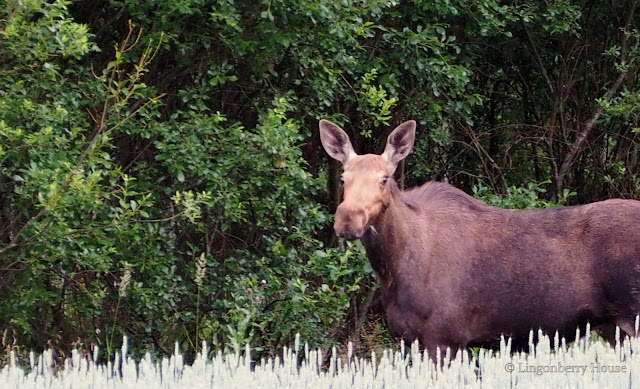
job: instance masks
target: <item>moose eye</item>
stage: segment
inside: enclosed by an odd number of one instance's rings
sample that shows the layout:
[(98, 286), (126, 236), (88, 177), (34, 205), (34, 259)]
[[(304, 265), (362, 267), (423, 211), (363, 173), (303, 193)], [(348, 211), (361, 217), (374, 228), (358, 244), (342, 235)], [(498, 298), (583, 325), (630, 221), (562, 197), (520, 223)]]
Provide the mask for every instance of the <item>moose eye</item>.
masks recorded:
[(381, 181), (381, 185), (386, 185), (387, 182), (389, 177), (387, 176), (383, 176), (382, 180)]

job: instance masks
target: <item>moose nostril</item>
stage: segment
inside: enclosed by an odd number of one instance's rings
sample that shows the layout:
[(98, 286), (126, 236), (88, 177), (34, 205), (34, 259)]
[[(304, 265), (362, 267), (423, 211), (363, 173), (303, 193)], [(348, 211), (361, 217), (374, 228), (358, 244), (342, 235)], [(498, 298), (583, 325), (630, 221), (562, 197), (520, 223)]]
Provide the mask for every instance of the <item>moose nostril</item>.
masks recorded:
[(351, 207), (340, 205), (336, 212), (336, 221), (339, 220), (346, 223), (351, 222), (364, 215), (364, 210), (359, 209), (355, 209)]
[(367, 217), (365, 209), (356, 204), (348, 203), (343, 203), (338, 206), (335, 216), (334, 230), (338, 236), (350, 239), (355, 239), (361, 237), (367, 222)]

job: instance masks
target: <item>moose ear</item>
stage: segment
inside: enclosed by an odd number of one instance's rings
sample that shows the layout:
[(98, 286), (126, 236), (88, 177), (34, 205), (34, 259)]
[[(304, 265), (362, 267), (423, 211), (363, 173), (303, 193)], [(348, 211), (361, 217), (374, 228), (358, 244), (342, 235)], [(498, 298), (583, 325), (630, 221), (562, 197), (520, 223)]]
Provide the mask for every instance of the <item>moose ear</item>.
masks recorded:
[(416, 123), (414, 120), (410, 120), (401, 124), (393, 130), (391, 134), (388, 137), (386, 146), (382, 156), (394, 167), (409, 154), (413, 146), (415, 138)]
[(320, 120), (319, 125), (321, 142), (326, 152), (333, 158), (339, 161), (344, 165), (351, 158), (356, 155), (348, 136), (340, 127), (327, 120)]

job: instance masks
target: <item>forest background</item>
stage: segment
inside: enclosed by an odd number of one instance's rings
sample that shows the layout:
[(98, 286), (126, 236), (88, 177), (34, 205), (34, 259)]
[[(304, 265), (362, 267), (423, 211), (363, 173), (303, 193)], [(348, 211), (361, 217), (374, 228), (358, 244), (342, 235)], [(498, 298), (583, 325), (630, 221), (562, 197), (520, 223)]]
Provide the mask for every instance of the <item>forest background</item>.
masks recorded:
[(419, 121), (415, 151), (399, 169), (397, 179), (407, 188), (431, 179), (444, 180), (492, 204), (516, 209), (583, 203), (613, 197), (638, 198), (638, 141), (640, 106), (638, 0), (549, 0), (545, 1), (451, 0), (113, 0), (73, 1), (3, 0), (0, 9), (0, 328), (2, 353), (53, 348), (63, 357), (74, 347), (99, 347), (111, 353), (127, 333), (135, 353), (171, 354), (175, 341), (191, 358), (205, 340), (218, 348), (237, 349), (250, 342), (257, 357), (272, 355), (298, 333), (314, 347), (354, 343), (361, 354), (393, 343), (384, 323), (374, 276), (359, 244), (336, 241), (331, 230), (332, 212), (340, 199), (339, 165), (328, 160), (318, 141), (317, 120), (327, 118), (346, 128), (358, 152), (380, 152), (388, 133), (399, 123), (412, 118)]

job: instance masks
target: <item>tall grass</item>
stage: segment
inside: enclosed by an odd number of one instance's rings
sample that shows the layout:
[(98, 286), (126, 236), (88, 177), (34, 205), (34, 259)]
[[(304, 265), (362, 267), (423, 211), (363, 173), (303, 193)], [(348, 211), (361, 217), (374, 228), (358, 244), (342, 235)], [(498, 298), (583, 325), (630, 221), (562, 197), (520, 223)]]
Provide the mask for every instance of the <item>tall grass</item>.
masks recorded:
[(565, 388), (631, 388), (640, 386), (640, 338), (627, 339), (612, 348), (604, 342), (594, 340), (587, 331), (586, 336), (568, 345), (563, 339), (553, 338), (539, 334), (541, 340), (534, 346), (531, 342), (529, 352), (512, 352), (510, 342), (502, 340), (499, 351), (480, 350), (476, 357), (465, 351), (452, 355), (447, 351), (438, 360), (438, 366), (427, 359), (419, 350), (416, 343), (406, 349), (384, 351), (381, 355), (373, 355), (369, 358), (353, 357), (351, 346), (345, 356), (339, 357), (334, 347), (326, 361), (321, 350), (311, 350), (307, 345), (300, 347), (298, 337), (293, 348), (284, 348), (281, 357), (252, 361), (249, 347), (242, 353), (238, 352), (225, 355), (220, 351), (211, 352), (205, 343), (193, 364), (186, 366), (177, 346), (173, 357), (153, 361), (148, 353), (140, 362), (127, 357), (127, 341), (125, 336), (122, 348), (115, 356), (115, 361), (106, 365), (96, 364), (97, 351), (89, 358), (83, 358), (78, 351), (73, 352), (72, 357), (64, 362), (63, 368), (54, 372), (52, 354), (50, 350), (38, 356), (31, 354), (30, 366), (19, 366), (13, 355), (9, 364), (0, 370), (0, 383), (3, 388), (247, 388), (432, 388), (537, 388), (542, 387)]

